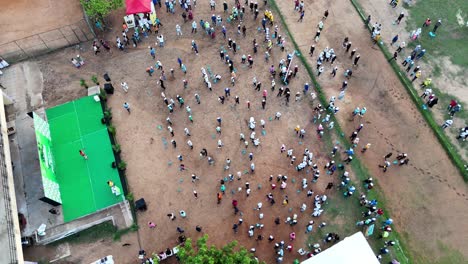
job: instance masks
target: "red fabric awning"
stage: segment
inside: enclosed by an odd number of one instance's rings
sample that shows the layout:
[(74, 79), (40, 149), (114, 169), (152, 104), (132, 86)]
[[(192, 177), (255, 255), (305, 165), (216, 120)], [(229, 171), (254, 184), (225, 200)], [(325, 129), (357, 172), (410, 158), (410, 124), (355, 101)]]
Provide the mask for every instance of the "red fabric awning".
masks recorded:
[(141, 13), (147, 13), (151, 12), (151, 7), (150, 2), (152, 0), (126, 0), (126, 13), (127, 15)]

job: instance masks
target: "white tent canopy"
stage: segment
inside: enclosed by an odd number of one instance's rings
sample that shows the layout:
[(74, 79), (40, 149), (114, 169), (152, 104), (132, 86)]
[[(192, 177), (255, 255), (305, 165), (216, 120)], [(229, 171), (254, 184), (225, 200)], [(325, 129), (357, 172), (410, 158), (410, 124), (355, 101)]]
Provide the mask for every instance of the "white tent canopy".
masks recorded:
[(325, 250), (317, 255), (310, 258), (300, 263), (303, 264), (331, 264), (329, 263), (338, 264), (381, 264), (377, 259), (375, 254), (368, 243), (362, 232), (358, 232), (353, 235), (346, 238), (335, 245)]

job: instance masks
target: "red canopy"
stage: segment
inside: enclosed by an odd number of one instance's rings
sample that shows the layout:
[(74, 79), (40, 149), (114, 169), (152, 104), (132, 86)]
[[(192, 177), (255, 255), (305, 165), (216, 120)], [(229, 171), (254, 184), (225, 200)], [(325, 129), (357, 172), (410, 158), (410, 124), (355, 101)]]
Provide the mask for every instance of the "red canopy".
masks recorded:
[(141, 13), (147, 13), (151, 12), (151, 4), (150, 6), (151, 0), (126, 0), (126, 13), (127, 15)]

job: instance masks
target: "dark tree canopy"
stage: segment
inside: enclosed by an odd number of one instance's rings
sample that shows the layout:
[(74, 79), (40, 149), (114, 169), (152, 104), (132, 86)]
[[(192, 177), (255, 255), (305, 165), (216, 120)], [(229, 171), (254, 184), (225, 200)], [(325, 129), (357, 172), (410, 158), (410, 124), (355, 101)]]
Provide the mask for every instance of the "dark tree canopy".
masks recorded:
[(187, 239), (184, 246), (179, 247), (178, 257), (180, 258), (180, 263), (187, 264), (255, 264), (259, 263), (257, 259), (252, 254), (242, 247), (238, 250), (234, 250), (238, 243), (235, 241), (229, 243), (221, 248), (218, 248), (214, 246), (208, 247), (207, 245), (208, 235), (205, 235), (197, 240), (196, 245), (197, 250), (193, 248), (191, 239)]

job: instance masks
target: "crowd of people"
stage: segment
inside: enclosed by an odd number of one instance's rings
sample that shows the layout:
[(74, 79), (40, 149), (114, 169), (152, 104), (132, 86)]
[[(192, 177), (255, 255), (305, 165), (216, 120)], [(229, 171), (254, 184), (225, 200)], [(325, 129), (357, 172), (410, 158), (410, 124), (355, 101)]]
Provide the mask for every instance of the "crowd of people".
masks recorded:
[[(407, 45), (406, 41), (417, 41), (426, 30), (430, 38), (435, 38), (438, 28), (442, 26), (442, 20), (439, 18), (431, 29), (429, 29), (433, 21), (427, 17), (420, 27), (410, 32), (409, 39), (400, 41), (400, 37), (398, 33), (393, 37), (390, 43), (391, 48), (397, 43), (398, 43), (390, 61), (393, 60), (397, 61), (401, 53), (403, 53)], [(401, 63), (411, 82), (414, 82), (421, 78), (423, 74), (421, 67), (418, 62), (424, 57), (427, 52), (428, 51), (419, 44), (418, 43), (411, 52), (406, 57), (404, 55)], [(423, 89), (420, 97), (426, 101), (422, 108), (432, 108), (439, 103), (439, 98), (431, 87), (433, 83), (432, 77), (427, 77), (420, 83), (419, 88)], [(444, 121), (441, 125), (442, 130), (452, 126), (454, 122), (453, 116), (462, 110), (462, 105), (454, 99), (452, 99), (447, 107), (449, 118)], [(375, 44), (382, 42), (381, 36), (382, 24), (375, 22), (372, 26), (371, 33), (371, 37)], [(402, 20), (405, 16), (405, 12), (403, 10), (394, 22), (393, 24), (399, 25)], [(465, 141), (467, 137), (466, 133), (463, 133), (464, 128), (460, 128), (460, 132), (456, 138)], [(398, 5), (398, 1), (393, 0), (389, 3), (394, 9)], [(371, 15), (368, 15), (366, 21), (366, 25), (370, 23), (371, 19)], [(418, 88), (416, 84), (414, 88)]]
[[(351, 146), (348, 150), (337, 144), (326, 156), (327, 161), (322, 172), (318, 160), (308, 147), (299, 150), (280, 144), (280, 153), (295, 170), (294, 177), (282, 174), (268, 176), (270, 184), (266, 190), (257, 187), (258, 192), (264, 192), (265, 201), (272, 206), (287, 206), (290, 198), (284, 192), (292, 181), (299, 180), (304, 194), (300, 207), (283, 221), (278, 217), (272, 217), (274, 225), (286, 224), (294, 228), (288, 237), (277, 237), (274, 233), (266, 234), (262, 231), (269, 223), (264, 214), (263, 201), (258, 201), (254, 213), (258, 218), (257, 222), (248, 224), (246, 236), (261, 242), (265, 236), (272, 245), (277, 263), (283, 262), (286, 252), (296, 252), (300, 255), (311, 257), (340, 240), (340, 235), (335, 232), (327, 232), (323, 239), (305, 248), (293, 249), (297, 231), (312, 233), (315, 227), (334, 229), (325, 222), (315, 223), (326, 211), (329, 197), (335, 191), (348, 198), (353, 197), (359, 188), (364, 191), (358, 198), (363, 209), (362, 217), (355, 225), (363, 230), (372, 225), (381, 225), (380, 238), (385, 239), (376, 257), (380, 260), (396, 242), (387, 239), (392, 231), (393, 219), (383, 219), (383, 209), (378, 207), (378, 200), (367, 200), (366, 193), (374, 188), (373, 178), (369, 178), (360, 184), (353, 182), (347, 167), (355, 158), (356, 147), (362, 155), (370, 148), (371, 143), (360, 141), (359, 135), (364, 127), (363, 120), (367, 111), (366, 106), (357, 106), (352, 113), (351, 120), (358, 118), (360, 124), (350, 136)], [(286, 39), (275, 22), (273, 13), (268, 10), (268, 1), (264, 0), (263, 7), (253, 0), (223, 2), (223, 13), (216, 14), (217, 1), (211, 0), (209, 5), (211, 17), (205, 18), (195, 16), (196, 0), (179, 0), (180, 10), (175, 1), (165, 0), (166, 11), (170, 16), (180, 12), (184, 23), (190, 22), (191, 34), (204, 34), (205, 38), (214, 40), (220, 32), (225, 45), (219, 49), (219, 58), (226, 67), (232, 87), (236, 85), (239, 67), (244, 64), (250, 69), (255, 65), (262, 65), (270, 74), (270, 80), (261, 80), (254, 75), (252, 82), (253, 90), (259, 92), (258, 101), (265, 110), (267, 102), (275, 98), (268, 94), (277, 91), (276, 98), (289, 105), (292, 92), (290, 88), (299, 71), (299, 65), (292, 64), (294, 53), (285, 53)], [(162, 25), (159, 17), (154, 25), (148, 15), (136, 16), (135, 27), (131, 36), (131, 43), (127, 35), (131, 33), (124, 23), (121, 37), (116, 36), (116, 48), (125, 52), (130, 43), (135, 48), (154, 32), (157, 44), (148, 46), (150, 59), (157, 61), (145, 69), (149, 78), (156, 74), (160, 86), (162, 103), (167, 106), (167, 131), (172, 147), (178, 152), (179, 172), (185, 172), (184, 153), (173, 137), (177, 133), (183, 133), (189, 150), (200, 149), (200, 157), (213, 167), (215, 163), (214, 157), (201, 142), (196, 142), (188, 126), (181, 128), (173, 119), (174, 115), (186, 115), (188, 123), (194, 123), (192, 107), (186, 104), (186, 100), (179, 94), (172, 98), (168, 95), (166, 84), (166, 70), (174, 80), (174, 69), (165, 67), (158, 56), (165, 44), (165, 37), (158, 31)], [(334, 79), (341, 70), (343, 81), (338, 95), (331, 96), (327, 105), (315, 103), (316, 94), (309, 83), (300, 84), (302, 92), (296, 92), (294, 102), (300, 103), (303, 98), (314, 102), (312, 121), (319, 139), (334, 128), (333, 115), (338, 115), (340, 111), (339, 105), (352, 83), (353, 68), (358, 67), (361, 55), (346, 35), (340, 47), (324, 47), (317, 55), (317, 75), (319, 79), (327, 67)], [(242, 210), (238, 197), (244, 193), (246, 197), (250, 197), (254, 189), (244, 174), (256, 174), (255, 155), (251, 152), (247, 156), (251, 170), (232, 172), (231, 158), (226, 158), (223, 166), (226, 176), (219, 179), (219, 191), (212, 195), (222, 207), (228, 185), (237, 180), (244, 181), (244, 186), (237, 189), (231, 202), (234, 215), (238, 215)], [(248, 121), (248, 130), (240, 133), (239, 138), (247, 151), (250, 146), (257, 147), (262, 144), (257, 132), (265, 130), (266, 122), (250, 117)], [(201, 67), (200, 76), (209, 94), (218, 92), (217, 85), (223, 78), (221, 69), (214, 72), (210, 67)], [(240, 48), (236, 40), (240, 36), (246, 38), (248, 30), (243, 22), (250, 16), (256, 22), (256, 38), (252, 39), (251, 52)], [(317, 32), (312, 40), (309, 55), (313, 57), (320, 40), (320, 35), (326, 32), (326, 23), (329, 13), (327, 9), (317, 25)], [(385, 156), (383, 165), (379, 165), (385, 172), (392, 164), (405, 165), (409, 162), (408, 154), (400, 153), (392, 163), (390, 153)], [(231, 95), (231, 88), (227, 87), (216, 97), (221, 106), (228, 102), (228, 98), (234, 97), (233, 107), (240, 107), (240, 95)], [(323, 173), (338, 176), (336, 180), (329, 180), (324, 191), (310, 188), (319, 181)], [(216, 119), (213, 130), (218, 136), (217, 149), (227, 147), (221, 138), (223, 121), (221, 116)], [(206, 180), (195, 172), (191, 176), (193, 187), (193, 197), (198, 200), (200, 194), (194, 189)], [(305, 1), (294, 0), (294, 9), (299, 15), (299, 22), (303, 22), (305, 11)], [(310, 137), (305, 128), (298, 125), (292, 130), (300, 141)], [(425, 54), (419, 46), (406, 63), (411, 65)], [(203, 52), (196, 40), (191, 40), (190, 48), (195, 56)], [(185, 62), (179, 57), (177, 61), (180, 71), (186, 74), (191, 63)], [(100, 51), (100, 46), (109, 45), (104, 39), (93, 43), (93, 50), (97, 56)], [(244, 221), (241, 213), (239, 218), (232, 225), (233, 232), (238, 233)], [(339, 68), (335, 63), (338, 57), (350, 60), (349, 67)], [(282, 54), (276, 66), (270, 55), (275, 49)], [(378, 42), (382, 25), (376, 24), (372, 37)], [(185, 36), (181, 25), (175, 24), (176, 39)], [(298, 215), (310, 211), (310, 218), (300, 224)], [(418, 66), (409, 73), (416, 79), (420, 77), (421, 72)], [(201, 94), (195, 93), (193, 97), (198, 106), (202, 101)], [(275, 110), (274, 122), (280, 122), (281, 112)], [(126, 101), (122, 107), (130, 114), (130, 104)], [(73, 58), (72, 63), (77, 66), (85, 61)], [(176, 230), (181, 236), (186, 231), (179, 225)], [(182, 79), (184, 90), (188, 87), (189, 79)], [(167, 215), (172, 222), (176, 217), (173, 212)], [(155, 222), (148, 222), (148, 228), (156, 228)], [(265, 51), (259, 44), (257, 38), (262, 38)], [(126, 93), (129, 85), (122, 82), (122, 87)], [(249, 110), (252, 103), (247, 99), (246, 105)], [(311, 171), (311, 178), (307, 177), (305, 171)], [(196, 230), (201, 233), (202, 227), (197, 225)], [(398, 53), (405, 47), (400, 43)], [(255, 254), (257, 248), (250, 248), (251, 252)], [(263, 85), (262, 81), (270, 87), (270, 91)], [(258, 53), (263, 54), (263, 59), (259, 59)], [(149, 264), (151, 258), (144, 258)], [(163, 62), (168, 65), (174, 62)]]

